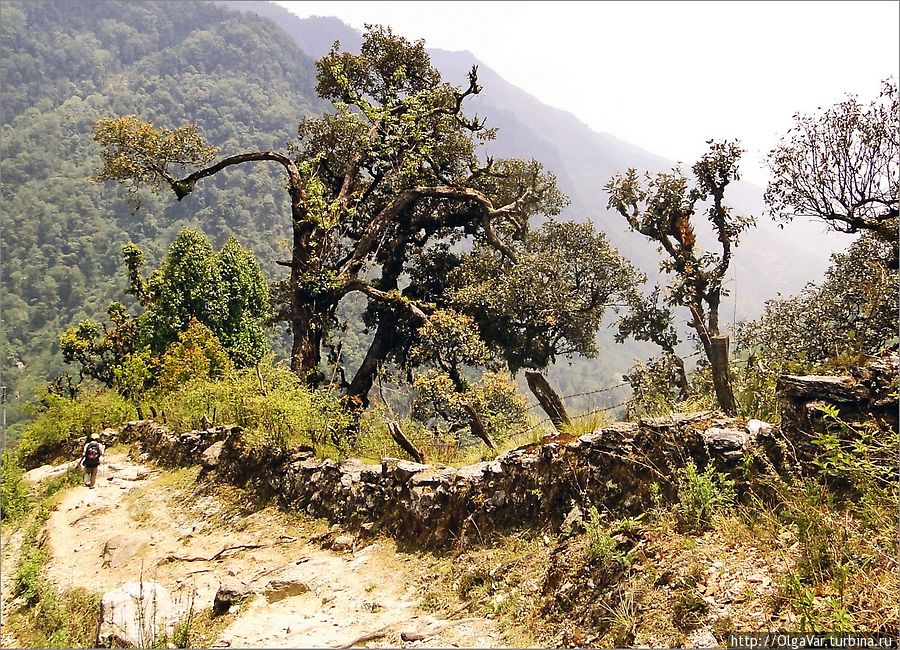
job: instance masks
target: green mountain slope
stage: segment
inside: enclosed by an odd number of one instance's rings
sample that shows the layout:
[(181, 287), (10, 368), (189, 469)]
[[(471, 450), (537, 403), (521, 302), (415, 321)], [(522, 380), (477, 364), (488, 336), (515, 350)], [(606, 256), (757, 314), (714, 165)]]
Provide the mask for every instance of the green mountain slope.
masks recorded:
[(117, 189), (88, 181), (99, 161), (91, 136), (92, 123), (100, 116), (134, 113), (165, 126), (197, 121), (210, 141), (227, 153), (250, 148), (281, 148), (294, 135), (299, 117), (324, 109), (314, 93), (314, 63), (272, 22), (198, 2), (86, 2), (4, 2), (0, 16), (0, 86), (2, 94), (2, 293), (3, 332), (0, 341), (4, 381), (14, 402), (10, 420), (16, 420), (15, 397), (28, 395), (30, 385), (62, 367), (56, 343), (59, 332), (79, 318), (103, 315), (108, 300), (124, 295), (120, 247), (131, 239), (146, 249), (152, 264), (186, 224), (199, 225), (218, 245), (234, 234), (259, 256), (270, 278), (284, 274), (272, 263), (286, 247), (289, 225), (279, 175), (266, 167), (213, 179), (194, 200), (176, 203), (169, 196), (139, 195), (140, 209), (135, 213)]

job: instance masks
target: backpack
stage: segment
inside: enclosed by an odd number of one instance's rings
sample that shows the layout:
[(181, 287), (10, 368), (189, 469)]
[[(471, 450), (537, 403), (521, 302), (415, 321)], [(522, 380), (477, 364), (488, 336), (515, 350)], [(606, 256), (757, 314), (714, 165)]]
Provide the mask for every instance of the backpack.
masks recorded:
[(101, 453), (100, 443), (92, 441), (87, 444), (85, 451), (83, 463), (84, 467), (91, 468), (99, 466)]

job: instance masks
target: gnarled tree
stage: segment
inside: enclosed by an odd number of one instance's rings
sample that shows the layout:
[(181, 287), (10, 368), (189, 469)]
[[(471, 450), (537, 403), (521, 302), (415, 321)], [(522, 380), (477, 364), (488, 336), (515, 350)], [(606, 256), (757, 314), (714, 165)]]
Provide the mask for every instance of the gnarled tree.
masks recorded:
[[(729, 376), (728, 337), (722, 334), (719, 327), (719, 306), (724, 293), (723, 282), (740, 234), (753, 223), (752, 217), (736, 216), (724, 202), (724, 191), (731, 182), (738, 179), (738, 161), (743, 152), (737, 144), (732, 142), (715, 143), (710, 140), (710, 149), (691, 167), (696, 181), (691, 186), (687, 177), (677, 169), (670, 173), (660, 173), (653, 177), (645, 173), (643, 182), (635, 169), (629, 169), (625, 175), (615, 175), (605, 187), (610, 195), (608, 207), (613, 208), (625, 218), (631, 228), (657, 243), (660, 251), (665, 256), (660, 265), (661, 272), (674, 275), (665, 299), (671, 307), (680, 306), (688, 310), (691, 317), (688, 323), (696, 334), (711, 365), (717, 403), (728, 414), (736, 413), (736, 404)], [(704, 207), (722, 252), (705, 251), (698, 247), (692, 220)]]
[[(290, 268), (287, 292), (293, 337), (291, 364), (293, 371), (315, 384), (328, 333), (337, 331), (340, 302), (352, 294), (362, 295), (366, 303), (365, 323), (373, 335), (362, 362), (351, 379), (341, 379), (342, 386), (353, 400), (364, 405), (380, 367), (386, 362), (416, 363), (410, 354), (427, 330), (422, 328), (436, 309), (469, 311), (478, 321), (478, 312), (449, 294), (450, 279), (434, 261), (440, 252), (454, 251), (454, 267), (473, 248), (480, 260), (491, 256), (497, 272), (528, 266), (529, 221), (534, 217), (557, 215), (567, 200), (557, 189), (555, 178), (534, 161), (496, 160), (479, 155), (479, 146), (494, 136), (482, 120), (464, 115), (465, 100), (481, 91), (475, 67), (470, 71), (467, 88), (457, 88), (441, 81), (421, 42), (412, 43), (383, 28), (368, 28), (359, 56), (338, 51), (338, 44), (318, 62), (318, 95), (333, 102), (334, 112), (300, 122), (297, 141), (288, 152), (260, 151), (231, 155), (214, 161), (217, 152), (204, 142), (193, 126), (167, 131), (130, 116), (98, 121), (94, 136), (102, 148), (101, 179), (170, 189), (180, 201), (190, 196), (199, 183), (225, 169), (256, 162), (269, 162), (283, 167), (290, 201), (292, 232), (292, 259), (279, 262)], [(536, 348), (546, 342), (539, 355), (527, 354), (528, 363), (552, 358), (567, 335), (563, 322), (546, 331), (522, 329), (515, 340), (503, 341), (489, 334), (483, 318), (477, 324), (489, 347), (507, 350), (521, 343)], [(584, 310), (595, 316), (606, 304), (608, 296), (588, 291), (585, 304), (570, 315), (577, 319)], [(529, 280), (532, 293), (550, 294), (538, 274)], [(444, 353), (439, 363), (464, 357)]]
[(878, 98), (865, 107), (853, 95), (829, 108), (820, 115), (794, 115), (794, 125), (767, 158), (772, 177), (764, 196), (774, 217), (785, 220), (800, 216), (820, 219), (837, 231), (850, 233), (871, 232), (892, 246), (893, 252), (887, 266), (896, 270), (898, 264), (898, 206), (900, 202), (900, 104), (896, 82), (885, 81)]

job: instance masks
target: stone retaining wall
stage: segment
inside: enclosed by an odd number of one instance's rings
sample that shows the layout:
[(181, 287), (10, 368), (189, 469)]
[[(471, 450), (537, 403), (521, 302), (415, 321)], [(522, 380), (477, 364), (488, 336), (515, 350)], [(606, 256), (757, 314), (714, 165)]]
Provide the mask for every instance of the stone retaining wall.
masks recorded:
[(896, 352), (885, 354), (870, 361), (867, 365), (852, 369), (847, 376), (804, 376), (784, 375), (779, 378), (776, 389), (781, 407), (781, 428), (787, 438), (791, 440), (800, 459), (808, 459), (817, 451), (811, 442), (815, 434), (824, 431), (829, 425), (820, 407), (827, 405), (836, 407), (842, 420), (853, 423), (869, 420), (876, 422), (885, 429), (898, 430), (898, 378), (900, 374), (900, 358)]
[(336, 461), (316, 458), (310, 449), (296, 449), (276, 457), (247, 448), (238, 427), (224, 427), (178, 435), (153, 421), (137, 421), (126, 424), (120, 438), (139, 442), (148, 454), (167, 465), (198, 464), (205, 448), (221, 440), (215, 471), (222, 480), (249, 485), (278, 498), (285, 506), (353, 528), (378, 529), (421, 546), (467, 545), (485, 543), (495, 534), (517, 528), (561, 523), (574, 504), (584, 508), (591, 504), (620, 514), (637, 513), (649, 506), (650, 484), (659, 483), (664, 496), (672, 494), (671, 478), (690, 460), (702, 467), (708, 464), (734, 476), (743, 487), (763, 465), (753, 460), (765, 457), (776, 429), (759, 421), (744, 422), (711, 411), (628, 423), (619, 423), (578, 438), (559, 438), (509, 451), (493, 461), (457, 468), (386, 459), (380, 465), (366, 465), (356, 460)]
[[(740, 495), (750, 489), (765, 497), (767, 482), (759, 477), (785, 469), (784, 449), (792, 449), (793, 461), (813, 452), (810, 432), (822, 427), (817, 406), (826, 403), (837, 404), (843, 418), (857, 420), (873, 417), (896, 430), (898, 357), (892, 353), (845, 377), (781, 377), (778, 386), (783, 404), (783, 421), (780, 429), (754, 419), (747, 422), (710, 411), (614, 424), (578, 438), (561, 436), (507, 452), (492, 461), (458, 468), (421, 464), (389, 458), (376, 465), (316, 458), (311, 447), (300, 447), (281, 453), (249, 447), (237, 425), (178, 434), (155, 422), (143, 420), (128, 423), (120, 433), (106, 429), (100, 437), (107, 445), (119, 440), (139, 443), (144, 453), (166, 466), (201, 465), (222, 480), (254, 488), (280, 500), (282, 504), (354, 529), (380, 530), (420, 546), (468, 545), (488, 542), (493, 535), (518, 528), (560, 524), (576, 504), (583, 509), (590, 505), (619, 514), (636, 514), (648, 508), (652, 484), (657, 484), (664, 499), (674, 498), (674, 477), (689, 461), (701, 468), (710, 465), (734, 478)], [(75, 441), (78, 454), (83, 441)]]

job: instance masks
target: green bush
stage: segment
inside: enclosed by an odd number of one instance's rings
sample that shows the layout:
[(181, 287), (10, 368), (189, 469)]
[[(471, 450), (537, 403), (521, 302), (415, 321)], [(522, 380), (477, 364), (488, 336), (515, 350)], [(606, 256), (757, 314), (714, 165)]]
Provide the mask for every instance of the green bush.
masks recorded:
[(29, 490), (23, 479), (24, 475), (24, 469), (15, 455), (9, 452), (2, 454), (2, 464), (0, 464), (0, 516), (5, 521), (13, 521), (22, 516), (28, 509)]
[(42, 569), (47, 560), (47, 553), (38, 545), (38, 537), (49, 515), (49, 509), (42, 507), (38, 511), (24, 532), (19, 561), (14, 580), (14, 595), (22, 598), (26, 605), (35, 605), (40, 598), (43, 587)]
[(64, 473), (47, 481), (43, 488), (43, 498), (47, 498), (66, 488), (80, 485), (83, 480), (83, 470), (77, 465), (72, 465)]
[(42, 400), (44, 407), (24, 429), (18, 448), (19, 459), (27, 459), (36, 451), (45, 446), (84, 436), (110, 426), (117, 426), (126, 421), (133, 418), (135, 413), (133, 405), (113, 390), (100, 388), (92, 390), (82, 390), (75, 398), (71, 398), (48, 394)]
[(674, 511), (679, 528), (685, 531), (700, 531), (710, 524), (713, 514), (735, 502), (734, 481), (715, 471), (708, 465), (703, 472), (699, 472), (692, 461), (686, 466), (680, 470), (676, 478), (676, 483), (678, 498)]
[(608, 528), (603, 521), (603, 517), (595, 506), (591, 506), (588, 510), (588, 516), (585, 522), (585, 532), (588, 544), (587, 549), (588, 560), (612, 571), (627, 568), (632, 559), (626, 554), (619, 550), (616, 538), (612, 536), (617, 532), (625, 529), (629, 524), (624, 527), (619, 525)]
[[(46, 502), (35, 512), (24, 533), (19, 559), (14, 577), (14, 595), (21, 598), (24, 606), (13, 612), (10, 618), (10, 627), (16, 630), (17, 638), (27, 647), (61, 648), (94, 647), (96, 641), (97, 623), (100, 607), (101, 594), (82, 588), (70, 589), (60, 593), (54, 584), (43, 577), (43, 570), (49, 558), (48, 552), (38, 540), (51, 511)], [(61, 485), (69, 479), (62, 477), (56, 484)], [(48, 495), (56, 491), (47, 486)]]
[(837, 408), (828, 405), (819, 407), (826, 424), (826, 431), (813, 433), (812, 444), (819, 450), (813, 462), (821, 476), (832, 482), (846, 483), (859, 494), (896, 487), (898, 478), (897, 451), (900, 446), (900, 434), (889, 427), (881, 427), (872, 421), (856, 424), (843, 420)]
[(149, 407), (150, 403), (165, 416), (167, 425), (174, 430), (181, 431), (199, 428), (205, 423), (235, 423), (245, 428), (247, 438), (253, 445), (261, 448), (282, 449), (298, 444), (312, 444), (322, 446), (333, 446), (337, 440), (343, 442), (350, 420), (337, 398), (325, 392), (311, 390), (287, 368), (269, 359), (256, 368), (233, 371), (217, 381), (199, 379), (187, 382), (168, 392), (157, 391), (144, 402)]

